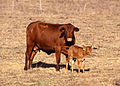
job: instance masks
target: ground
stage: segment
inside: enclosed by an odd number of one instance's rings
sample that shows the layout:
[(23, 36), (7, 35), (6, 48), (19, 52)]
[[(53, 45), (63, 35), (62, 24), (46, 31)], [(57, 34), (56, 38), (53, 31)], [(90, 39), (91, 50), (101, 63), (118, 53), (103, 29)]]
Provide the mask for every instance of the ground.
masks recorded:
[[(5, 2), (2, 2), (2, 8), (0, 7), (1, 12), (0, 15), (0, 86), (120, 86), (120, 14), (120, 5), (119, 0), (101, 0), (101, 2), (97, 0), (69, 0), (63, 1), (65, 0), (46, 0), (42, 1), (42, 11), (39, 10), (39, 0), (35, 0), (28, 3), (28, 0), (16, 0), (15, 4), (15, 8), (13, 8), (10, 12), (10, 8), (4, 7)], [(82, 46), (83, 45), (91, 45), (98, 49), (93, 49), (92, 56), (86, 56), (85, 69), (86, 69), (85, 73), (77, 73), (77, 63), (75, 63), (74, 69), (75, 69), (73, 74), (71, 70), (67, 71), (65, 69), (65, 56), (62, 54), (61, 59), (60, 66), (61, 68), (59, 72), (56, 71), (55, 68), (56, 63), (55, 54), (48, 55), (42, 51), (37, 54), (34, 59), (33, 64), (34, 68), (24, 72), (25, 59), (26, 43), (26, 28), (29, 23), (38, 20), (53, 23), (71, 23), (76, 26), (80, 28), (80, 32), (75, 32), (76, 41), (76, 45)], [(9, 6), (10, 2), (8, 2), (6, 6)], [(31, 9), (28, 9), (30, 5)], [(32, 7), (32, 2), (34, 4)]]

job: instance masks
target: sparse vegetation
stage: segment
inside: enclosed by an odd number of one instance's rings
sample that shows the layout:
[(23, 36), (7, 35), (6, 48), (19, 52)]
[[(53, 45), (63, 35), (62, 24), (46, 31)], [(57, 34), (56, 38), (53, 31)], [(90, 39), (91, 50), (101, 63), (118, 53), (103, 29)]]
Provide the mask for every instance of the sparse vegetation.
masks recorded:
[[(14, 0), (14, 6), (11, 0), (0, 0), (0, 11), (1, 9), (0, 16), (0, 86), (56, 86), (120, 86), (120, 24), (120, 0), (41, 0), (42, 6), (42, 13), (40, 13), (40, 9), (39, 0)], [(43, 52), (38, 53), (35, 57), (33, 62), (37, 66), (27, 71), (24, 71), (25, 54), (26, 48), (26, 27), (30, 22), (38, 20), (53, 23), (71, 23), (80, 28), (80, 31), (77, 33), (75, 33), (76, 39), (76, 45), (82, 46), (83, 45), (89, 45), (93, 44), (92, 46), (97, 48), (92, 51), (92, 57), (86, 57), (86, 69), (91, 69), (84, 74), (82, 73), (77, 74), (77, 64), (75, 64), (75, 70), (73, 74), (70, 69), (67, 73), (65, 68), (66, 60), (63, 54), (61, 57), (61, 68), (60, 72), (56, 72), (55, 68), (56, 60), (54, 54), (48, 55)], [(93, 43), (94, 40), (94, 45)]]

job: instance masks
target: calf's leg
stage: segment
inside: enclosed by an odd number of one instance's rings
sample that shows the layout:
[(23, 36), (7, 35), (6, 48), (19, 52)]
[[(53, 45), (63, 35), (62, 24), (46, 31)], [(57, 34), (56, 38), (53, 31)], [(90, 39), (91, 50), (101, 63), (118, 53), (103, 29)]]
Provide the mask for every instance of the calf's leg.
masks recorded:
[(81, 64), (81, 59), (78, 59), (78, 73), (80, 73), (81, 66), (80, 62)]
[(84, 74), (85, 72), (85, 61), (82, 61), (83, 71)]
[(74, 62), (73, 58), (71, 62), (72, 64), (72, 74), (73, 72)]

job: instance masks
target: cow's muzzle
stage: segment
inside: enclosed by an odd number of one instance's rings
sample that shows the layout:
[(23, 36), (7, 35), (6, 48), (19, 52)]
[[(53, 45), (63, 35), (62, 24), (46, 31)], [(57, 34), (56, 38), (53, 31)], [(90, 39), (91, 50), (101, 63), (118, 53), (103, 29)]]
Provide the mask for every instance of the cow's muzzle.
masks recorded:
[(72, 41), (72, 38), (67, 38), (67, 41), (70, 42)]

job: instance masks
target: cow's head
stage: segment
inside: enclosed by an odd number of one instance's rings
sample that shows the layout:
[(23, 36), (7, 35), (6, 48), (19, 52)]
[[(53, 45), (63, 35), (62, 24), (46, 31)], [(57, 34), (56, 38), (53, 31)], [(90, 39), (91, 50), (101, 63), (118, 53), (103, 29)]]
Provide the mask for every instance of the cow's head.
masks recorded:
[(60, 39), (61, 37), (65, 37), (65, 39), (67, 42), (71, 42), (75, 40), (74, 32), (78, 32), (79, 30), (80, 29), (76, 27), (69, 23), (70, 24), (65, 24), (59, 27), (61, 28), (59, 28), (61, 33)]

